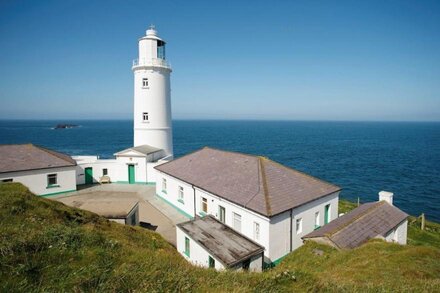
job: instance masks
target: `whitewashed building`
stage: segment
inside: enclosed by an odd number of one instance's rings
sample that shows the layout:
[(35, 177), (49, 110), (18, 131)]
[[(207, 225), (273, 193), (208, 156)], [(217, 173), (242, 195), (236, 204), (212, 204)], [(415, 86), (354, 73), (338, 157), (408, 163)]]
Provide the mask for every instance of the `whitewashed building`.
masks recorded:
[[(156, 167), (157, 173), (156, 192), (158, 196), (172, 205), (189, 218), (202, 217), (206, 215), (212, 215), (221, 222), (264, 247), (264, 261), (266, 265), (276, 264), (286, 255), (303, 244), (301, 237), (336, 218), (338, 214), (338, 199), (341, 188), (295, 170), (288, 168), (266, 158), (238, 153), (223, 151), (210, 148), (204, 148), (193, 153)], [(178, 234), (177, 243), (182, 243), (182, 237)]]
[(70, 156), (42, 147), (29, 144), (24, 144), (20, 145), (0, 145), (0, 182), (19, 182), (28, 187), (30, 191), (37, 195), (46, 196), (54, 195), (67, 192), (76, 191), (76, 185), (75, 177), (76, 167), (76, 162)]
[(365, 243), (369, 240), (375, 238), (404, 245), (407, 243), (407, 233), (408, 215), (393, 205), (393, 193), (384, 191), (379, 192), (379, 201), (367, 203), (363, 204), (321, 228), (304, 236), (303, 239), (307, 241), (314, 241), (320, 243), (329, 245), (338, 249), (353, 249)]
[(170, 79), (171, 67), (166, 60), (165, 51), (166, 42), (159, 37), (154, 27), (150, 27), (144, 36), (138, 40), (138, 58), (133, 61), (132, 68), (134, 75), (134, 95), (133, 128), (134, 134), (133, 147), (115, 153), (113, 159), (101, 159), (97, 156), (73, 156), (77, 163), (77, 185), (99, 183), (104, 175), (112, 182), (134, 184), (154, 184), (156, 180), (154, 167), (162, 163), (172, 160), (173, 156), (172, 128), (171, 119), (171, 96)]
[(264, 262), (264, 247), (221, 222), (212, 215), (208, 215), (187, 222), (181, 223), (176, 226), (177, 245), (177, 250), (190, 262), (198, 266), (213, 268), (220, 270), (228, 269), (237, 270), (262, 271)]

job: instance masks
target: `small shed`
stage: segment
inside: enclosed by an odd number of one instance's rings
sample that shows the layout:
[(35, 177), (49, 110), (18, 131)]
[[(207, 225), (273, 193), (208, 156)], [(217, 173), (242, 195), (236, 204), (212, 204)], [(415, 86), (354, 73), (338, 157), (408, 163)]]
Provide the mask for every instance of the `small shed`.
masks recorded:
[(377, 202), (365, 203), (346, 214), (334, 220), (328, 224), (304, 236), (302, 240), (309, 240), (329, 245), (339, 249), (353, 249), (365, 243), (370, 239), (377, 238), (390, 242), (394, 242), (404, 245), (407, 241), (407, 219), (408, 215), (396, 207), (392, 203), (392, 193), (381, 192), (381, 196), (386, 195), (387, 199), (383, 198)]
[(193, 220), (176, 225), (177, 249), (186, 259), (196, 265), (214, 268), (218, 270), (228, 269), (237, 270), (261, 271), (263, 267), (264, 247), (219, 221), (210, 214), (202, 218), (198, 217)]
[(101, 201), (98, 200), (94, 201), (87, 201), (79, 205), (74, 202), (74, 206), (79, 208), (93, 212), (110, 220), (123, 224), (135, 226), (135, 225), (139, 225), (139, 204), (137, 200), (126, 200), (114, 201), (116, 200), (108, 201), (103, 200)]

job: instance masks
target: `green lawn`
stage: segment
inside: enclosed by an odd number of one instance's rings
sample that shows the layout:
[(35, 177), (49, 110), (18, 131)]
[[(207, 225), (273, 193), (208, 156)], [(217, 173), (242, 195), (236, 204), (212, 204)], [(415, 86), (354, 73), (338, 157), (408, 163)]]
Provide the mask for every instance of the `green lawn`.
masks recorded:
[[(60, 203), (35, 196), (20, 184), (0, 184), (0, 290), (6, 292), (63, 291), (98, 291), (115, 292), (138, 291), (146, 292), (163, 291), (253, 291), (270, 292), (311, 290), (316, 291), (436, 291), (440, 286), (440, 266), (439, 225), (432, 223), (427, 224), (427, 231), (420, 231), (415, 223), (410, 224), (409, 237), (411, 245), (401, 246), (380, 241), (373, 241), (355, 250), (342, 252), (320, 245), (308, 243), (284, 259), (279, 266), (261, 273), (217, 272), (213, 270), (194, 267), (185, 261), (160, 235), (138, 227), (129, 227), (110, 222), (92, 213), (68, 207)], [(316, 250), (322, 250), (324, 255), (316, 255)]]

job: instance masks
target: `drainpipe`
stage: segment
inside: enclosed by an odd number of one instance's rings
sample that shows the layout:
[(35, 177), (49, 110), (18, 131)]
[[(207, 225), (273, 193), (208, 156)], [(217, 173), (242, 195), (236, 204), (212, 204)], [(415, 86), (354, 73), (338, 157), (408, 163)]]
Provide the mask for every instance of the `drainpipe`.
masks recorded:
[(290, 213), (290, 252), (292, 252), (292, 238), (293, 240), (292, 236), (293, 238), (292, 233), (292, 225), (293, 219), (292, 217), (293, 211), (291, 208)]
[(191, 185), (193, 189), (194, 193), (194, 197), (193, 195), (194, 201), (194, 220), (196, 216), (196, 193), (195, 189), (193, 185)]

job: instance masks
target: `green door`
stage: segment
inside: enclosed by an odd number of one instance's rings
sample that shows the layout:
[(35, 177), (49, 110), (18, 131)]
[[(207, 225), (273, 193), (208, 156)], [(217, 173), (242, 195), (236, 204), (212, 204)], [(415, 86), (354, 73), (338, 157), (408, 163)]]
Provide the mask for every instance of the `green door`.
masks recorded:
[(329, 223), (329, 222), (330, 213), (329, 215), (330, 205), (326, 205), (325, 208), (324, 223), (325, 224)]
[(85, 168), (85, 184), (93, 184), (93, 171), (92, 167), (89, 167)]
[(135, 172), (134, 165), (128, 165), (128, 170), (129, 184), (134, 184), (135, 182)]
[(215, 268), (215, 261), (210, 255), (209, 258), (209, 268)]

